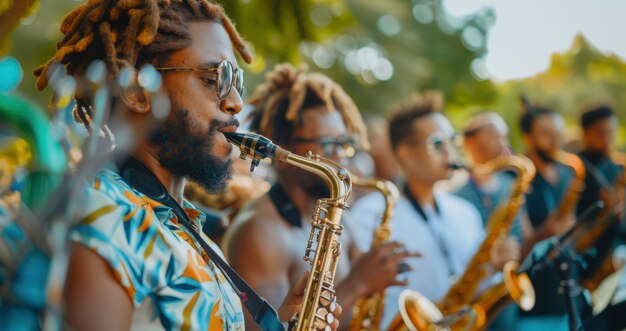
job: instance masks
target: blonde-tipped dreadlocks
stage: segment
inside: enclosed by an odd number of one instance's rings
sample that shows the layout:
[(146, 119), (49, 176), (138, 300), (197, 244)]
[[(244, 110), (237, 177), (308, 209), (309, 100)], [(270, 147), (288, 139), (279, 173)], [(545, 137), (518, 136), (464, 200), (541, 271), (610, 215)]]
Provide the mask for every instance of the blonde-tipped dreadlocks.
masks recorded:
[(289, 64), (284, 63), (275, 66), (273, 70), (266, 75), (266, 82), (258, 87), (247, 102), (255, 107), (252, 115), (251, 129), (280, 144), (288, 143), (294, 129), (294, 123), (300, 125), (301, 111), (322, 104), (329, 112), (336, 111), (340, 113), (349, 133), (358, 137), (362, 148), (369, 149), (369, 144), (364, 123), (358, 109), (352, 100), (340, 86), (323, 74), (309, 72), (305, 65), (297, 68)]
[[(57, 44), (57, 51), (52, 59), (35, 69), (34, 74), (38, 76), (37, 87), (41, 91), (48, 85), (47, 70), (53, 63), (60, 62), (70, 75), (80, 75), (93, 60), (103, 59), (111, 76), (115, 76), (122, 67), (136, 67), (152, 61), (162, 61), (173, 52), (191, 45), (191, 38), (189, 30), (189, 22), (206, 20), (222, 23), (234, 46), (245, 62), (250, 63), (252, 59), (234, 25), (225, 13), (221, 5), (209, 0), (90, 0), (69, 13), (63, 20), (60, 29), (64, 36)], [(77, 99), (77, 114), (83, 123), (88, 126), (85, 120), (90, 114), (90, 105)]]
[(444, 100), (442, 93), (439, 91), (427, 91), (422, 94), (414, 94), (404, 101), (392, 107), (390, 111), (389, 128), (390, 141), (394, 149), (400, 144), (410, 138), (412, 134), (414, 120), (443, 110)]

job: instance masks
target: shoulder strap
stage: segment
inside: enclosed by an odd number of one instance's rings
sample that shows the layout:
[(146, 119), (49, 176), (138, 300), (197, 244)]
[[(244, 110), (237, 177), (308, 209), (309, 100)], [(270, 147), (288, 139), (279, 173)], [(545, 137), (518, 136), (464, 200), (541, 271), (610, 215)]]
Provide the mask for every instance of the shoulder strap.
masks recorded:
[(137, 160), (131, 158), (120, 167), (120, 175), (129, 185), (151, 198), (170, 207), (178, 218), (180, 223), (187, 228), (194, 238), (209, 257), (212, 262), (221, 270), (227, 280), (241, 299), (243, 304), (249, 312), (257, 324), (265, 331), (284, 331), (285, 328), (279, 319), (276, 311), (267, 301), (256, 293), (227, 263), (205, 240), (198, 231), (198, 227), (189, 219), (186, 213), (180, 205), (169, 195), (164, 187), (150, 171)]

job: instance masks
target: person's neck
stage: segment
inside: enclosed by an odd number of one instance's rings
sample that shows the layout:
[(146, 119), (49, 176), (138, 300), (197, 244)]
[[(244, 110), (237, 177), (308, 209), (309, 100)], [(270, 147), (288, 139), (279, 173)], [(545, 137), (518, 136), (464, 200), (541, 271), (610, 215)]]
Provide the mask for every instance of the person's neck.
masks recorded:
[(411, 194), (416, 199), (417, 203), (421, 206), (434, 206), (435, 202), (434, 193), (434, 185), (431, 183), (426, 183), (422, 181), (416, 179), (412, 179), (408, 178), (407, 181), (407, 185), (408, 189)]
[(582, 153), (588, 155), (592, 155), (598, 157), (609, 157), (610, 155), (610, 153), (606, 152), (607, 151), (595, 149), (587, 146), (584, 146), (582, 150)]
[(545, 161), (544, 159), (540, 157), (538, 153), (534, 150), (530, 150), (527, 154), (529, 157), (533, 162), (537, 171), (537, 172), (541, 173), (548, 170), (552, 168), (553, 164), (550, 162)]
[(312, 215), (314, 210), (315, 204), (316, 199), (312, 197), (297, 183), (293, 183), (289, 181), (283, 180), (279, 180), (278, 185), (280, 185), (285, 192), (289, 199), (295, 206), (300, 213), (301, 217), (307, 218), (306, 214), (307, 215)]
[(483, 185), (487, 185), (492, 182), (493, 176), (492, 174), (478, 174), (471, 170), (476, 167), (480, 167), (486, 164), (489, 161), (485, 160), (477, 159), (475, 157), (472, 167), (472, 169), (470, 169), (470, 175), (473, 181), (476, 183), (481, 186)]
[(132, 156), (145, 166), (159, 181), (163, 185), (167, 191), (178, 203), (182, 206), (185, 182), (185, 178), (175, 175), (171, 172), (162, 166), (156, 155), (149, 146), (146, 148), (139, 148), (137, 152)]

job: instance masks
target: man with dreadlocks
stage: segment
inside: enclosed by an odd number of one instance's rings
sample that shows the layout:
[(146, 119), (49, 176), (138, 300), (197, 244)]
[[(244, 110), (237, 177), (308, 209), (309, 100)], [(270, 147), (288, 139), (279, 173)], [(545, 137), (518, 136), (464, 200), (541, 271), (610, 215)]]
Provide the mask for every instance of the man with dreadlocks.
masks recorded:
[[(288, 293), (288, 288), (297, 283), (300, 274), (311, 267), (302, 259), (303, 245), (309, 235), (311, 217), (316, 199), (330, 196), (326, 184), (316, 176), (297, 168), (274, 163), (278, 179), (268, 193), (253, 201), (240, 212), (225, 234), (223, 246), (231, 264), (250, 284), (273, 304), (281, 302)], [(366, 147), (368, 143), (363, 122), (357, 108), (341, 87), (322, 74), (307, 72), (306, 67), (296, 68), (288, 64), (279, 64), (267, 76), (267, 81), (257, 89), (249, 101), (255, 107), (251, 128), (281, 146), (297, 154), (304, 155), (309, 151), (344, 164), (346, 152), (354, 147), (353, 140)], [(336, 275), (337, 282), (337, 299), (345, 312), (349, 312), (358, 298), (382, 290), (388, 286), (406, 284), (395, 278), (402, 269), (399, 264), (404, 258), (417, 255), (407, 252), (398, 243), (388, 243), (358, 259), (351, 271), (348, 265), (360, 255), (350, 239), (349, 229), (342, 234), (343, 249)]]
[[(238, 67), (233, 47), (248, 64), (252, 60), (234, 26), (219, 4), (205, 0), (90, 0), (67, 15), (61, 26), (64, 37), (57, 45), (57, 51), (53, 59), (35, 71), (39, 78), (36, 86), (42, 90), (47, 84), (47, 72), (54, 62), (60, 62), (72, 76), (81, 76), (93, 60), (104, 60), (111, 78), (126, 67), (135, 70), (148, 63), (161, 71), (164, 89), (170, 99), (171, 113), (147, 138), (140, 138), (130, 160), (116, 168), (101, 170), (87, 190), (89, 196), (85, 216), (71, 233), (72, 245), (65, 294), (66, 319), (71, 328), (79, 330), (126, 330), (130, 328), (179, 330), (244, 330), (244, 317), (238, 292), (227, 280), (222, 267), (218, 268), (213, 258), (209, 259), (199, 241), (207, 241), (212, 250), (220, 254), (219, 248), (207, 238), (196, 239), (193, 228), (202, 228), (204, 216), (182, 197), (186, 178), (192, 179), (211, 192), (221, 192), (226, 188), (231, 169), (230, 146), (222, 133), (237, 130), (238, 122), (234, 117), (242, 108), (243, 71)], [(150, 117), (151, 103), (145, 92), (137, 89), (119, 90), (114, 111), (134, 127), (144, 127)], [(296, 312), (302, 299), (306, 279), (303, 277), (287, 296), (279, 312), (282, 321), (287, 321)], [(92, 116), (92, 106), (89, 95), (76, 95), (76, 116), (89, 130)], [(162, 192), (156, 195), (146, 188), (148, 182)]]

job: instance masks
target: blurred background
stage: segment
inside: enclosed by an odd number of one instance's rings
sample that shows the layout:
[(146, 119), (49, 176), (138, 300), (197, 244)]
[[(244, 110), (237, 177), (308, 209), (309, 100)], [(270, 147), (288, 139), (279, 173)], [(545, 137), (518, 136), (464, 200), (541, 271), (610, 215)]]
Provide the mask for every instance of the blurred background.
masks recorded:
[[(390, 106), (412, 93), (432, 89), (442, 90), (447, 100), (446, 113), (458, 128), (472, 112), (491, 108), (503, 115), (512, 129), (512, 143), (515, 148), (522, 148), (516, 122), (522, 107), (518, 98), (525, 93), (533, 103), (551, 107), (563, 114), (568, 124), (568, 137), (576, 140), (579, 114), (588, 106), (606, 102), (614, 107), (622, 124), (617, 138), (620, 149), (626, 148), (626, 64), (626, 45), (622, 34), (626, 27), (626, 1), (612, 0), (427, 0), (227, 0), (221, 1), (256, 54), (255, 62), (247, 66), (247, 92), (251, 92), (273, 65), (280, 62), (307, 63), (312, 69), (324, 72), (342, 85), (364, 113), (385, 114)], [(42, 106), (47, 107), (50, 91), (36, 92), (31, 70), (53, 54), (56, 41), (61, 37), (58, 28), (63, 17), (69, 10), (83, 1), (69, 0), (40, 1), (34, 0), (0, 0), (0, 36), (7, 35), (0, 43), (0, 54), (13, 56), (21, 62), (25, 75), (17, 91)], [(11, 30), (11, 18), (20, 17), (18, 27)]]

